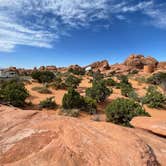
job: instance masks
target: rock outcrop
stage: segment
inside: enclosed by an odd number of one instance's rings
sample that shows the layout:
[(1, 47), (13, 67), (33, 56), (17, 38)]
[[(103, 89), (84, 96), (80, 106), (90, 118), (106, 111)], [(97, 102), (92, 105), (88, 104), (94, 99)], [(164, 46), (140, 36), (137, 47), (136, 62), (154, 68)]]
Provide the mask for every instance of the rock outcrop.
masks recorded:
[[(130, 165), (137, 166), (147, 165), (152, 166), (158, 166), (159, 164), (164, 164), (165, 159), (166, 141), (156, 136), (155, 139), (151, 139), (152, 135), (148, 133), (140, 133), (140, 135), (133, 129), (121, 127), (110, 123), (101, 122), (85, 121), (78, 119), (60, 116), (56, 116), (55, 114), (49, 112), (27, 111), (7, 107), (0, 105), (0, 112), (1, 117), (0, 126), (0, 163), (4, 166), (49, 166), (99, 166), (126, 166)], [(157, 141), (158, 145), (154, 146)], [(151, 140), (148, 142), (148, 137)], [(160, 151), (160, 153), (155, 153)]]
[(147, 57), (142, 56), (144, 55), (139, 55), (133, 54), (127, 58), (124, 63), (126, 66), (130, 66), (134, 68), (143, 69), (145, 65), (156, 67), (157, 67), (158, 61), (154, 58), (149, 56)]
[(110, 68), (110, 66), (107, 60), (102, 60), (104, 61), (99, 61), (91, 64), (86, 67), (90, 67), (89, 66), (95, 71), (99, 70), (102, 71), (109, 70)]
[(158, 135), (160, 135), (164, 137), (166, 137), (166, 119), (165, 121), (163, 120), (152, 117), (136, 117), (132, 119), (131, 124), (135, 127), (144, 129), (154, 133)]

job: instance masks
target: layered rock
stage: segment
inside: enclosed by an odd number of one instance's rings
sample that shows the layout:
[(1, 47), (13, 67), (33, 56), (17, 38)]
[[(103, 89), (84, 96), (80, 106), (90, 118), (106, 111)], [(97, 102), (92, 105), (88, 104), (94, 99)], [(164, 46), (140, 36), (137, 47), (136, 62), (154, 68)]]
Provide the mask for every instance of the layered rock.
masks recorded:
[(145, 65), (146, 67), (146, 65), (149, 66), (153, 66), (154, 68), (157, 67), (158, 61), (154, 58), (149, 56), (147, 57), (142, 56), (144, 55), (139, 55), (133, 54), (127, 58), (124, 63), (124, 65), (133, 67), (134, 68), (143, 69)]
[(110, 68), (110, 66), (107, 60), (102, 60), (104, 61), (99, 61), (91, 64), (86, 67), (90, 67), (89, 66), (95, 71), (98, 71), (96, 70), (103, 71), (111, 69)]
[[(124, 166), (133, 165), (137, 166), (144, 165), (157, 166), (159, 163), (164, 164), (165, 157), (164, 159), (166, 145), (164, 141), (157, 137), (153, 140), (151, 135), (146, 133), (142, 133), (138, 136), (134, 129), (130, 129), (111, 124), (111, 123), (87, 121), (82, 121), (78, 119), (60, 116), (56, 116), (55, 114), (47, 112), (27, 111), (1, 106), (0, 109), (1, 118), (0, 125), (0, 163), (4, 166), (49, 166), (77, 166), (75, 165), (84, 166)], [(159, 155), (159, 161), (157, 161), (156, 154)], [(154, 152), (161, 150), (160, 154)], [(157, 140), (158, 146), (154, 146)], [(150, 138), (150, 143), (147, 142), (148, 138)]]

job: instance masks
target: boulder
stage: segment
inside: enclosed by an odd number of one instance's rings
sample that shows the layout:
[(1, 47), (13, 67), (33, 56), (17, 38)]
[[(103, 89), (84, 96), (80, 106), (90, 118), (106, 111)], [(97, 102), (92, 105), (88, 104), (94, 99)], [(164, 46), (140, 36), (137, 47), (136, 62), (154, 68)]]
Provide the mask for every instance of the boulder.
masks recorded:
[(86, 67), (91, 67), (94, 71), (98, 71), (96, 70), (103, 71), (111, 69), (110, 68), (110, 66), (107, 60), (102, 60), (104, 61), (99, 61), (91, 64)]
[(127, 58), (123, 64), (127, 66), (131, 66), (131, 67), (139, 69), (143, 69), (145, 65), (156, 67), (157, 67), (158, 61), (154, 58), (149, 56), (147, 57), (142, 56), (144, 55), (139, 55), (133, 54)]

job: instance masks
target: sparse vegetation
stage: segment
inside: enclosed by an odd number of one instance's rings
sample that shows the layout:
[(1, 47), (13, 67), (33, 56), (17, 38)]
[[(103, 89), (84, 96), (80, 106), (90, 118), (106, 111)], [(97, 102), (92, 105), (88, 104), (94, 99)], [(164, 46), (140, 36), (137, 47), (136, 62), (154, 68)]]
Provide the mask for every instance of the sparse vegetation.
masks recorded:
[(107, 87), (104, 80), (100, 80), (100, 81), (93, 82), (93, 86), (92, 87), (87, 89), (86, 92), (86, 96), (91, 97), (93, 99), (95, 99), (98, 103), (100, 102), (104, 102), (109, 95), (113, 92), (111, 88), (111, 90), (108, 88)]
[(55, 77), (54, 73), (49, 71), (36, 71), (32, 73), (32, 78), (36, 80), (40, 83), (48, 83), (53, 81)]
[(70, 75), (66, 78), (65, 83), (65, 85), (69, 88), (77, 88), (81, 81), (82, 80), (72, 75)]
[(78, 70), (71, 68), (67, 71), (76, 75), (85, 75), (85, 69), (83, 69), (83, 68)]
[(125, 126), (131, 126), (130, 123), (131, 119), (136, 116), (149, 116), (149, 115), (142, 107), (142, 106), (133, 100), (129, 99), (119, 98), (115, 100), (106, 107), (105, 111), (108, 123), (109, 122), (113, 122), (113, 123)]
[(117, 85), (116, 81), (115, 81), (111, 78), (106, 79), (108, 80), (104, 80), (106, 81), (106, 85), (109, 86), (116, 86)]
[(32, 89), (33, 91), (37, 91), (38, 93), (45, 94), (51, 94), (52, 93), (51, 90), (50, 90), (45, 86), (41, 87), (33, 87)]
[(84, 101), (82, 96), (80, 96), (80, 94), (72, 88), (69, 88), (68, 92), (64, 95), (62, 102), (62, 107), (65, 109), (76, 109), (74, 108), (78, 109), (77, 108), (79, 109), (83, 107), (84, 105)]
[(50, 109), (56, 109), (57, 107), (57, 105), (55, 101), (54, 97), (49, 97), (51, 98), (48, 98), (40, 102), (39, 107), (41, 109), (45, 108)]
[(65, 116), (78, 117), (80, 113), (80, 110), (78, 109), (62, 109), (62, 111)]
[(96, 100), (93, 99), (89, 97), (84, 97), (84, 106), (83, 110), (89, 113), (90, 114), (96, 114), (97, 110), (97, 104)]
[(156, 73), (151, 76), (147, 79), (147, 82), (152, 84), (155, 85), (160, 85), (164, 82), (166, 82), (166, 72), (158, 72), (160, 73)]
[(17, 107), (21, 107), (25, 105), (25, 100), (29, 95), (23, 83), (15, 80), (11, 80), (13, 81), (7, 81), (2, 83), (0, 87), (0, 98), (2, 101)]
[(146, 94), (144, 98), (143, 97), (143, 102), (144, 104), (148, 104), (149, 107), (156, 108), (161, 108), (165, 106), (166, 102), (166, 96), (160, 92), (160, 91), (155, 88), (157, 87), (152, 86), (151, 85), (148, 89)]

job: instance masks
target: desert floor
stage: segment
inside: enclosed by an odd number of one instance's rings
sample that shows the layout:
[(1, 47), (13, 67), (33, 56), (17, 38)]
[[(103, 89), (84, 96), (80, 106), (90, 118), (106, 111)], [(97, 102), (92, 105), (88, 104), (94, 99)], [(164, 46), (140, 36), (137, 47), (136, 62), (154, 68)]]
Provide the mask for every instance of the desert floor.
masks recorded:
[[(28, 99), (28, 101), (30, 101), (35, 105), (37, 106), (40, 102), (41, 101), (49, 97), (50, 97), (54, 96), (55, 98), (56, 103), (61, 107), (63, 95), (67, 92), (64, 90), (60, 90), (50, 89), (52, 92), (52, 94), (41, 94), (36, 91), (33, 91), (32, 88), (35, 87), (41, 86), (43, 85), (35, 82), (34, 82), (30, 84), (26, 84), (26, 87), (30, 94), (30, 96)], [(107, 101), (103, 104), (98, 105), (98, 115), (100, 119), (100, 121), (105, 121), (105, 118), (104, 109), (108, 103), (109, 103), (113, 100), (119, 97), (122, 97), (120, 89), (117, 89), (113, 88), (113, 93), (108, 97)], [(162, 109), (154, 109), (150, 108), (145, 105), (144, 107), (145, 109), (152, 117), (163, 120), (166, 120), (166, 110)], [(147, 89), (148, 85), (144, 83), (138, 83), (140, 82), (133, 80), (135, 79), (130, 79), (130, 82), (136, 91), (140, 96), (144, 96), (146, 92), (146, 87)], [(85, 89), (89, 87), (91, 87), (91, 83), (89, 83), (89, 80), (90, 78), (86, 76), (87, 77), (84, 77), (77, 90), (78, 90), (79, 93), (84, 96), (85, 94)], [(80, 119), (89, 120), (93, 118), (93, 115), (88, 115), (87, 113), (81, 112), (80, 116), (79, 117)], [(45, 111), (49, 114), (58, 114), (60, 113), (60, 109), (56, 110), (42, 110)]]

